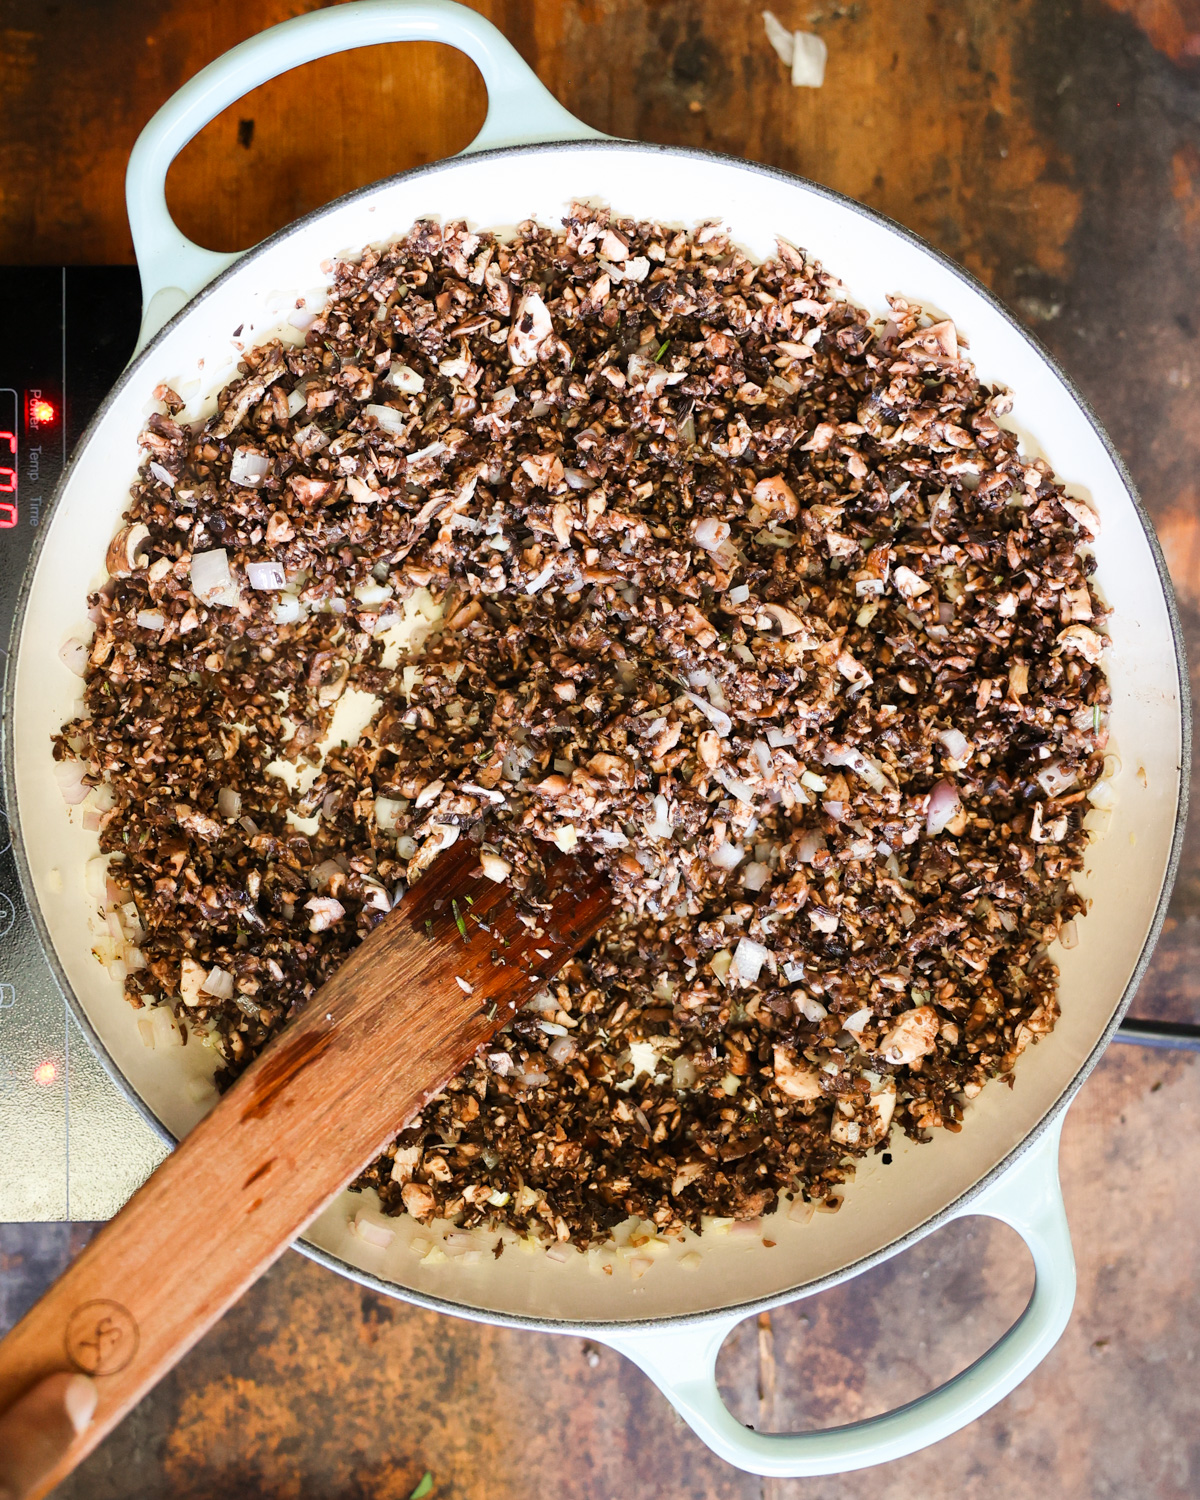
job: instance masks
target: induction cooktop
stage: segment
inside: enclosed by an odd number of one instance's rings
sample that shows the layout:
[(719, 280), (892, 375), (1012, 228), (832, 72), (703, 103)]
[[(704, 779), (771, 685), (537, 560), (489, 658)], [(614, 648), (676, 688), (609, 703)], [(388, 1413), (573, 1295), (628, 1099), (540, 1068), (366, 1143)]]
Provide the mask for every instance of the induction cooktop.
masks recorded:
[[(164, 1146), (109, 1078), (73, 1018), (45, 960), (17, 876), (6, 813), (0, 809), (0, 1222), (106, 1219), (113, 1214), (165, 1154)], [(132, 353), (140, 318), (140, 286), (134, 267), (25, 267), (0, 270), (7, 331), (0, 354), (0, 640), (7, 643), (24, 570), (41, 522), (75, 443)], [(0, 662), (7, 672), (7, 649)]]

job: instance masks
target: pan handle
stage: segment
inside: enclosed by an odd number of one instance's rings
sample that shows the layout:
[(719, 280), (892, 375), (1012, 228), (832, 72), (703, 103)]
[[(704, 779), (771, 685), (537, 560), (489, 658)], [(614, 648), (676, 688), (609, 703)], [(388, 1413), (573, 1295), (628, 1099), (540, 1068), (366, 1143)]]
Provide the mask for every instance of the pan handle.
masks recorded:
[(135, 142), (126, 174), (127, 209), (143, 291), (143, 318), (137, 347), (139, 351), (197, 292), (242, 254), (207, 251), (186, 238), (172, 221), (165, 198), (165, 176), (176, 155), (217, 114), (255, 87), (305, 62), (355, 48), (403, 40), (430, 40), (450, 44), (471, 57), (484, 77), (489, 105), (484, 125), (464, 154), (509, 145), (606, 137), (573, 116), (558, 103), (503, 35), (481, 15), (451, 0), (358, 0), (285, 20), (238, 45), (199, 72), (158, 110)]
[(725, 1316), (676, 1329), (588, 1333), (631, 1359), (655, 1382), (704, 1443), (727, 1462), (747, 1472), (768, 1477), (806, 1477), (842, 1473), (898, 1459), (940, 1441), (982, 1415), (1017, 1386), (1050, 1351), (1066, 1327), (1075, 1300), (1075, 1265), (1057, 1171), (1061, 1116), (1006, 1174), (954, 1216), (986, 1215), (1004, 1221), (1019, 1232), (1033, 1255), (1036, 1277), (1033, 1295), (1019, 1321), (980, 1359), (938, 1389), (889, 1413), (837, 1428), (796, 1433), (760, 1433), (742, 1425), (723, 1404), (715, 1380), (715, 1363), (722, 1343), (743, 1316)]

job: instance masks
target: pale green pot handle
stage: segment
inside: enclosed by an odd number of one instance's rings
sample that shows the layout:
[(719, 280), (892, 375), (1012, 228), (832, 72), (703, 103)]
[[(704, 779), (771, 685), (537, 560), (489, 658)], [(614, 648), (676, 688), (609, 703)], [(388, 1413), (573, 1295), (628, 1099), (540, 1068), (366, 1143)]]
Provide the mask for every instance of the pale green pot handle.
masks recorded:
[(143, 317), (138, 350), (208, 282), (243, 253), (217, 253), (196, 245), (183, 235), (171, 218), (165, 199), (165, 176), (176, 155), (217, 114), (255, 87), (307, 61), (355, 48), (404, 40), (440, 41), (458, 48), (473, 60), (484, 77), (489, 107), (483, 128), (466, 152), (536, 142), (604, 138), (561, 107), (502, 34), (478, 13), (451, 0), (358, 0), (295, 17), (246, 40), (204, 68), (161, 107), (141, 132), (131, 155), (126, 176), (127, 208), (143, 291)]
[(717, 1317), (677, 1328), (590, 1334), (632, 1360), (653, 1380), (705, 1444), (726, 1461), (750, 1473), (772, 1477), (807, 1477), (841, 1473), (893, 1461), (936, 1443), (985, 1413), (1027, 1377), (1053, 1348), (1069, 1321), (1075, 1295), (1076, 1267), (1057, 1173), (1061, 1115), (1004, 1175), (953, 1217), (986, 1214), (1017, 1229), (1032, 1253), (1036, 1277), (1032, 1298), (1018, 1322), (974, 1364), (934, 1391), (889, 1413), (837, 1428), (799, 1433), (759, 1433), (740, 1424), (723, 1404), (715, 1381), (715, 1361), (724, 1340), (744, 1315)]

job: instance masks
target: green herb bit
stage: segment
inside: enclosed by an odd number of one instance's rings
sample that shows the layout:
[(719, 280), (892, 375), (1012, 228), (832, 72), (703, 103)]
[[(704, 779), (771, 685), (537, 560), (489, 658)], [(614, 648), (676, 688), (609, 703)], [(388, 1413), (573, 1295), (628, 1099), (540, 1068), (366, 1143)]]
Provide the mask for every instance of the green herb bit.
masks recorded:
[(427, 937), (432, 941), (433, 935), (433, 924), (431, 918), (426, 918), (424, 925)]
[(1093, 706), (1093, 733), (1098, 734), (1101, 728), (1101, 711), (1098, 703)]
[(427, 1470), (415, 1488), (411, 1493), (410, 1500), (422, 1500), (431, 1493), (433, 1486), (433, 1477), (431, 1472)]
[(493, 1001), (486, 1014), (489, 1021), (495, 1018), (497, 1011), (497, 1003)]
[(660, 363), (669, 347), (670, 339), (664, 341), (658, 349), (654, 357), (654, 363)]
[(455, 898), (452, 902), (452, 907), (456, 925), (465, 943), (468, 939), (466, 926), (463, 917), (460, 913), (457, 901)]

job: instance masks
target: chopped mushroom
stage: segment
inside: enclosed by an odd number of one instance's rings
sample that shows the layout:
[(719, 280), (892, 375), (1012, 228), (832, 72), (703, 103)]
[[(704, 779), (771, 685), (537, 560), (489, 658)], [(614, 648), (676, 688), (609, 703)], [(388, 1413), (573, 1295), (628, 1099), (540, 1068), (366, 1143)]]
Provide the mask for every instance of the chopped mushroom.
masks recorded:
[(522, 224), (509, 236), (420, 220), (398, 242), (331, 259), (328, 301), (303, 311), (305, 340), (246, 347), (210, 418), (192, 429), (156, 412), (102, 590), (68, 605), (96, 627), (63, 656), (83, 677), (84, 707), (53, 743), (62, 795), (99, 824), (106, 929), (140, 933), (123, 982), (136, 1015), (204, 1039), (227, 1087), (456, 839), (476, 847), (480, 890), (493, 879), (535, 926), (540, 872), (565, 848), (597, 865), (615, 893), (613, 919), (421, 1112), (354, 1184), (376, 1191), (383, 1213), (596, 1245), (633, 1216), (670, 1236), (717, 1216), (753, 1222), (783, 1200), (837, 1206), (856, 1162), (897, 1136), (960, 1127), (964, 1106), (1057, 1020), (1057, 947), (1088, 938), (1072, 882), (1089, 846), (1085, 818), (1105, 760), (1110, 693), (1102, 667), (1108, 612), (1089, 579), (1097, 520), (1001, 422), (1010, 398), (979, 381), (955, 326), (897, 295), (873, 322), (826, 271), (789, 243), (756, 266), (717, 222), (682, 231), (574, 203), (560, 227)]
[(1060, 644), (1075, 651), (1091, 664), (1099, 663), (1104, 647), (1103, 639), (1090, 627), (1080, 624), (1071, 624), (1058, 635), (1057, 639)]
[(805, 622), (791, 610), (775, 603), (769, 603), (762, 606), (759, 615), (759, 629), (772, 630), (785, 637), (794, 635), (805, 630)]
[(906, 566), (902, 565), (895, 568), (893, 575), (893, 581), (896, 587), (906, 599), (912, 600), (929, 591), (930, 585), (911, 569)]
[(822, 1091), (819, 1071), (808, 1063), (800, 1062), (786, 1048), (776, 1045), (773, 1051), (774, 1077), (777, 1087), (790, 1098), (801, 1100), (815, 1100), (821, 1097)]
[(113, 579), (127, 578), (137, 569), (146, 565), (148, 558), (143, 549), (150, 536), (149, 528), (144, 524), (138, 523), (124, 528), (114, 537), (107, 550), (106, 565), (109, 574)]
[(770, 514), (777, 513), (786, 520), (794, 520), (799, 512), (798, 500), (791, 487), (782, 476), (772, 476), (761, 480), (756, 484), (752, 493), (754, 502), (764, 511)]
[(304, 903), (306, 909), (312, 913), (308, 923), (310, 932), (318, 933), (326, 930), (341, 921), (346, 915), (345, 909), (339, 901), (330, 897), (313, 897)]
[(909, 1065), (931, 1052), (935, 1044), (939, 1023), (938, 1012), (932, 1007), (925, 1004), (904, 1013), (881, 1039), (879, 1049), (888, 1062), (896, 1066)]
[(405, 1209), (416, 1219), (425, 1220), (433, 1216), (436, 1211), (437, 1200), (432, 1190), (424, 1184), (411, 1180), (403, 1183), (400, 1189), (400, 1196)]
[(536, 363), (542, 346), (551, 335), (553, 326), (550, 314), (540, 294), (535, 290), (526, 290), (518, 301), (508, 338), (508, 352), (513, 366), (528, 366)]

